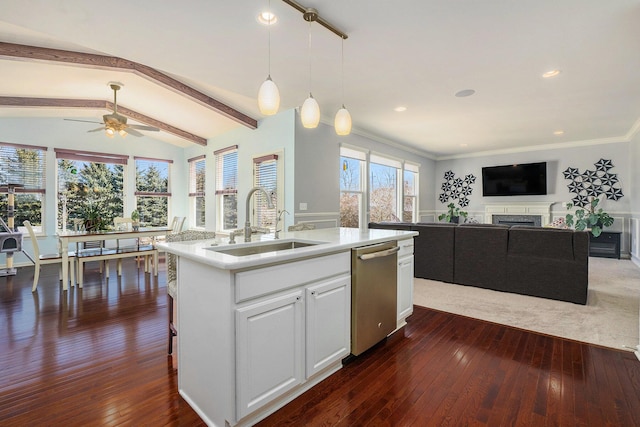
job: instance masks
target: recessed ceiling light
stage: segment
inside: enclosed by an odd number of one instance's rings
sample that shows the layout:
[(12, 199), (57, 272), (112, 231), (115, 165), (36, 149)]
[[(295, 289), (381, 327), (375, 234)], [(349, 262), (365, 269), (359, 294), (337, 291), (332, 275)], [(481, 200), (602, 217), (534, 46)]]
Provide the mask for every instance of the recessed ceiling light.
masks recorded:
[(272, 25), (276, 23), (277, 21), (277, 16), (271, 12), (267, 11), (264, 11), (259, 14), (257, 18), (258, 22), (259, 22), (264, 25)]
[(465, 89), (467, 90), (462, 90), (456, 93), (455, 94), (456, 97), (467, 97), (472, 95), (475, 94), (475, 90), (469, 89)]
[(407, 110), (407, 107), (403, 106), (399, 106), (394, 108), (394, 111), (399, 112), (403, 112)]
[(542, 76), (544, 78), (551, 78), (556, 76), (560, 74), (561, 72), (560, 70), (556, 69), (545, 72)]
[(461, 146), (460, 147), (464, 148), (468, 147), (468, 144), (467, 143), (463, 143), (459, 145)]
[(555, 135), (563, 135), (564, 133), (564, 131), (562, 130), (557, 130), (552, 133)]

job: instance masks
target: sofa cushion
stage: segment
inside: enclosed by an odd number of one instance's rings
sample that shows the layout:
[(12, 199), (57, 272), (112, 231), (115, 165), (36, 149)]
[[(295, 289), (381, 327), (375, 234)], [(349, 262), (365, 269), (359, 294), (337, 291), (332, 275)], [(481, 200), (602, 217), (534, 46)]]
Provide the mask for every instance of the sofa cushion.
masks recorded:
[(488, 224), (460, 224), (455, 230), (454, 279), (454, 283), (504, 291), (506, 287), (506, 261), (508, 241), (509, 226)]
[(412, 226), (411, 230), (416, 231), (420, 234), (414, 238), (414, 277), (435, 280), (452, 283), (454, 279), (454, 234), (457, 224), (443, 223), (417, 223)]
[(509, 233), (508, 250), (510, 255), (528, 256), (573, 261), (575, 258), (573, 244), (574, 230), (568, 230), (544, 228), (512, 227)]

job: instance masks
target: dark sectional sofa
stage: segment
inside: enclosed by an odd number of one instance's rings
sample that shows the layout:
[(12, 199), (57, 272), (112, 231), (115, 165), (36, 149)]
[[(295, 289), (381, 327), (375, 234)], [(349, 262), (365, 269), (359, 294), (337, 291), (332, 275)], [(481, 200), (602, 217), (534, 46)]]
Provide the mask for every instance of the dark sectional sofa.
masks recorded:
[(370, 228), (400, 229), (417, 231), (419, 235), (414, 238), (415, 277), (571, 302), (583, 305), (587, 303), (589, 236), (588, 232), (537, 227), (483, 224), (414, 223), (369, 223)]

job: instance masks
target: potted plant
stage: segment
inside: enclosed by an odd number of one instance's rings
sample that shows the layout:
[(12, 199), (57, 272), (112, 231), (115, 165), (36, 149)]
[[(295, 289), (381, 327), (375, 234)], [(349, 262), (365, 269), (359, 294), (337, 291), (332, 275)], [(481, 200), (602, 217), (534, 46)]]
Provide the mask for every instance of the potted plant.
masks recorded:
[(139, 224), (140, 218), (139, 213), (137, 210), (133, 210), (131, 214), (132, 226), (133, 231), (138, 231), (140, 223)]
[(449, 203), (447, 208), (449, 208), (447, 212), (439, 215), (438, 220), (453, 223), (458, 223), (460, 217), (467, 219), (468, 213), (455, 206), (454, 203)]
[(81, 208), (80, 213), (86, 231), (96, 231), (105, 230), (107, 227), (107, 223), (104, 217), (104, 213), (99, 204), (91, 202), (89, 202)]
[[(580, 231), (585, 230), (590, 230), (593, 236), (596, 237), (600, 236), (604, 227), (608, 227), (613, 224), (614, 220), (608, 213), (604, 212), (602, 208), (596, 208), (600, 201), (600, 197), (593, 197), (586, 209), (582, 208), (577, 209), (574, 214), (568, 213), (565, 218), (567, 226), (571, 227), (575, 225), (575, 229)], [(573, 203), (568, 203), (566, 208), (570, 209), (573, 207)]]

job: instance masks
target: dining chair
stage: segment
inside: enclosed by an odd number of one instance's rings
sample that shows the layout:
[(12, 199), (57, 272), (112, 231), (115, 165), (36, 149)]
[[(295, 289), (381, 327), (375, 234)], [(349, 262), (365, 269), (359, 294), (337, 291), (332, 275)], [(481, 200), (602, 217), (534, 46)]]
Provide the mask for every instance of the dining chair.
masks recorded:
[[(177, 336), (177, 329), (174, 320), (173, 312), (174, 310), (174, 301), (177, 297), (177, 259), (175, 255), (168, 253), (166, 255), (167, 281), (168, 313), (168, 324), (169, 328), (168, 343), (168, 354), (172, 354), (173, 348), (173, 337)], [(180, 242), (213, 239), (217, 236), (215, 232), (188, 230), (187, 231), (169, 234), (166, 237), (166, 242)]]
[(170, 227), (172, 229), (172, 233), (176, 233), (181, 232), (186, 218), (185, 216), (174, 216)]
[[(61, 279), (62, 275), (62, 257), (60, 253), (52, 254), (41, 254), (36, 236), (33, 230), (32, 226), (27, 219), (23, 224), (27, 230), (30, 237), (33, 249), (34, 255), (33, 259), (35, 263), (34, 280), (32, 287), (32, 292), (36, 292), (40, 273), (40, 269), (42, 265), (60, 263), (60, 271), (59, 273)], [(75, 252), (71, 251), (68, 253), (69, 261), (70, 281), (73, 286), (75, 283)], [(61, 250), (65, 250), (68, 248), (61, 248)]]

